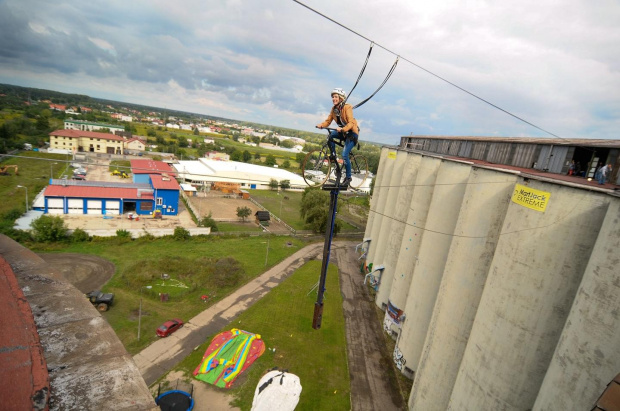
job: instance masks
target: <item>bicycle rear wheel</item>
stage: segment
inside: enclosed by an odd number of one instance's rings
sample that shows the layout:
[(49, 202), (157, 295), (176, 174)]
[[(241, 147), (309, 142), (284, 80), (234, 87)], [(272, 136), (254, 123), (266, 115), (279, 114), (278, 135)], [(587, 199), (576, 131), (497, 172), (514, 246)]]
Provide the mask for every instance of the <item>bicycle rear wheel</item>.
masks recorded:
[(351, 162), (352, 180), (349, 186), (353, 188), (358, 188), (362, 186), (366, 180), (368, 176), (369, 172), (368, 167), (368, 163), (365, 157), (361, 155), (352, 155), (351, 153), (350, 158)]
[(314, 187), (324, 184), (329, 177), (331, 169), (331, 164), (329, 160), (329, 151), (327, 147), (323, 147), (322, 149), (310, 151), (306, 156), (302, 164), (302, 175), (305, 181), (309, 186)]

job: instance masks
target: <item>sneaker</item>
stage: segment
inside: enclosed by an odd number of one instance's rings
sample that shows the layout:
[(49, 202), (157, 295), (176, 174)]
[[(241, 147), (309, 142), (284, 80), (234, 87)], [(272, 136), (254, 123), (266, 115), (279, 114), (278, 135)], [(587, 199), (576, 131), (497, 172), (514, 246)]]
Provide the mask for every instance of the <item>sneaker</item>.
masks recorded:
[(342, 182), (342, 186), (349, 186), (350, 182), (351, 184), (352, 178), (350, 177), (345, 178)]

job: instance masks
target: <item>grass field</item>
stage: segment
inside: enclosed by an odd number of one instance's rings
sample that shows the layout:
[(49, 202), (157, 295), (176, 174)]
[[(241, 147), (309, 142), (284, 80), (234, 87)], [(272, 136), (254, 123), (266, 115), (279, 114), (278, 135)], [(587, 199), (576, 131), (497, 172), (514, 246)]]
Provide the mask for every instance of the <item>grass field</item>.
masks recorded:
[[(169, 238), (158, 239), (153, 241), (140, 241), (120, 242), (114, 238), (98, 241), (68, 244), (56, 243), (47, 245), (37, 244), (28, 245), (34, 252), (67, 252), (97, 255), (112, 261), (116, 267), (116, 273), (102, 290), (116, 294), (113, 308), (103, 314), (130, 353), (135, 354), (155, 340), (155, 329), (166, 320), (175, 317), (188, 320), (241, 285), (251, 280), (307, 244), (298, 238), (271, 236), (269, 242), (269, 249), (267, 253), (267, 237), (211, 237), (194, 237), (188, 241), (179, 241)], [(215, 264), (224, 257), (232, 257), (240, 263), (243, 273), (236, 284), (218, 275), (225, 271)], [(142, 297), (141, 340), (137, 341), (139, 298)], [(167, 292), (170, 296), (169, 302), (160, 302), (159, 292)], [(163, 289), (161, 276), (164, 272), (170, 277)], [(208, 303), (201, 302), (201, 295), (209, 295)], [(145, 286), (154, 287), (149, 290)]]
[(290, 191), (280, 192), (273, 190), (250, 190), (251, 197), (272, 213), (284, 221), (290, 226), (297, 230), (302, 230), (306, 229), (305, 224), (299, 213), (301, 205), (301, 200), (302, 192), (296, 192)]
[[(250, 194), (252, 198), (262, 205), (272, 213), (280, 218), (290, 226), (297, 230), (304, 230), (308, 229), (300, 215), (301, 202), (302, 192), (287, 191), (278, 193), (277, 191), (267, 190), (250, 190)], [(360, 227), (365, 228), (369, 206), (365, 205), (366, 197), (339, 196), (338, 205), (338, 214), (337, 219), (341, 222), (342, 231), (357, 231)], [(348, 223), (347, 221), (353, 222), (358, 228)]]
[[(250, 410), (255, 388), (260, 378), (265, 372), (274, 367), (279, 367), (299, 376), (303, 388), (297, 410), (350, 410), (350, 383), (347, 362), (345, 327), (337, 268), (333, 265), (329, 267), (326, 286), (327, 288), (321, 329), (315, 331), (312, 327), (312, 321), (316, 292), (308, 293), (317, 280), (322, 262), (312, 261), (302, 267), (262, 299), (248, 309), (221, 331), (238, 328), (254, 333), (260, 334), (267, 348), (264, 354), (247, 370), (235, 382), (230, 390), (235, 397), (234, 405), (244, 410)], [(213, 336), (211, 336), (174, 370), (182, 370), (189, 379), (201, 360)], [(194, 384), (205, 384), (200, 381), (194, 380)]]
[(24, 188), (18, 188), (17, 185), (21, 185), (27, 188), (30, 209), (36, 195), (47, 186), (51, 177), (58, 178), (64, 174), (69, 174), (71, 157), (67, 155), (55, 154), (50, 154), (32, 151), (27, 151), (19, 153), (19, 157), (10, 157), (4, 158), (0, 165), (1, 166), (12, 164), (18, 166), (18, 175), (15, 174), (13, 169), (8, 170), (9, 175), (0, 175), (0, 197), (9, 201), (4, 201), (0, 202), (0, 214), (1, 214), (16, 208), (23, 212), (25, 211), (25, 200), (26, 192)]

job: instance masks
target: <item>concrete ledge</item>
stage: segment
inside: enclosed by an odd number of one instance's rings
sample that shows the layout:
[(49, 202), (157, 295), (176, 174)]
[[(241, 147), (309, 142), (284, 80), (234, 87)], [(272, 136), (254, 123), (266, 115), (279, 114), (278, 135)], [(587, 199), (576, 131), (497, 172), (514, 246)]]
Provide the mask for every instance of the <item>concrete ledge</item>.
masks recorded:
[[(51, 270), (43, 260), (34, 253), (5, 236), (0, 235), (0, 253), (10, 265), (29, 305), (37, 328), (44, 357), (43, 363), (47, 365), (51, 393), (50, 408), (67, 410), (80, 409), (152, 410), (158, 409), (136, 365), (110, 326), (85, 296), (65, 280), (61, 273)], [(0, 374), (0, 384), (8, 378), (14, 388), (16, 380), (12, 376)]]

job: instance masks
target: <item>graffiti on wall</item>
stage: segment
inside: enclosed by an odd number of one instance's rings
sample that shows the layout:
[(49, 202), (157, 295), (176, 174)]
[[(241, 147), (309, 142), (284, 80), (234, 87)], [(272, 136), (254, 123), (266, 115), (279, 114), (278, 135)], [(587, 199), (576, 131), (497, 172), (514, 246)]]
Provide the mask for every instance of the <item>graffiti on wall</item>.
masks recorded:
[(399, 349), (398, 346), (396, 346), (393, 353), (393, 357), (395, 364), (398, 369), (402, 371), (405, 366), (406, 362), (406, 361)]

